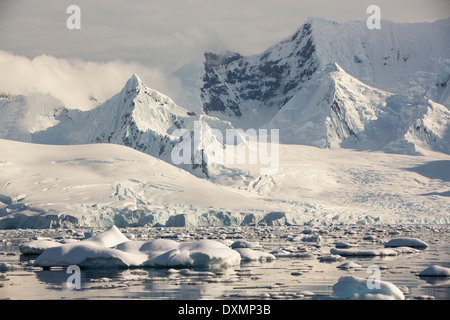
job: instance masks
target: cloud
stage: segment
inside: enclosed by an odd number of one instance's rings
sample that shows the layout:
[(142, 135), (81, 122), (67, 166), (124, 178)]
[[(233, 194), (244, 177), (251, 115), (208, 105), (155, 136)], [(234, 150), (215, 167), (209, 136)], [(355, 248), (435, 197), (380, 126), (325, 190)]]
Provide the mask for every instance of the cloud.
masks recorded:
[[(136, 0), (130, 1), (108, 0), (77, 0), (76, 4), (81, 8), (81, 30), (67, 30), (66, 21), (69, 16), (65, 10), (74, 2), (70, 0), (40, 0), (38, 6), (35, 0), (22, 0), (20, 1), (0, 1), (0, 41), (2, 49), (31, 58), (43, 54), (47, 54), (63, 58), (75, 57), (90, 61), (112, 61), (118, 59), (125, 61), (135, 61), (145, 65), (162, 67), (170, 71), (174, 71), (190, 61), (202, 50), (213, 50), (223, 44), (231, 51), (237, 51), (244, 55), (260, 53), (268, 47), (293, 34), (302, 24), (308, 16), (316, 16), (341, 22), (349, 20), (364, 20), (368, 17), (366, 9), (374, 0), (344, 0), (336, 1), (326, 0), (304, 1), (282, 0), (229, 0), (225, 1), (203, 0), (177, 0), (155, 1)], [(450, 2), (446, 0), (396, 0), (378, 0), (374, 3), (380, 7), (382, 19), (399, 22), (432, 21), (448, 17)]]
[[(150, 68), (135, 62), (114, 61), (104, 62), (94, 62), (77, 59), (63, 59), (48, 55), (40, 55), (32, 59), (0, 50), (0, 92), (16, 95), (21, 94), (26, 95), (36, 93), (48, 94), (57, 98), (68, 108), (89, 109), (95, 105), (108, 99), (121, 90), (127, 80), (134, 74), (138, 74), (147, 86), (164, 93), (175, 86), (174, 81), (165, 75), (164, 71), (155, 67)], [(98, 102), (92, 101), (93, 96)]]

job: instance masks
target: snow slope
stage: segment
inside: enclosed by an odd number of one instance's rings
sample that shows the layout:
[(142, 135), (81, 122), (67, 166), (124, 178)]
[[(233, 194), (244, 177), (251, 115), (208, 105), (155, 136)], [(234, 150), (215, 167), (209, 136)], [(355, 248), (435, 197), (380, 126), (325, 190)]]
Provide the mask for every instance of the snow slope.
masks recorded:
[(31, 142), (32, 133), (44, 130), (57, 124), (56, 115), (64, 109), (62, 103), (54, 97), (47, 95), (36, 93), (25, 96), (21, 95), (17, 96), (10, 96), (2, 95), (0, 98), (0, 138), (27, 142)]
[(312, 145), (320, 147), (335, 148), (339, 147), (342, 141), (348, 139), (357, 143), (367, 124), (377, 119), (386, 104), (386, 100), (391, 94), (367, 86), (349, 75), (337, 64), (332, 64), (314, 75), (310, 81), (292, 97), (265, 127), (272, 129), (280, 128), (281, 134), (280, 141), (286, 143)]
[(250, 207), (258, 207), (251, 198), (245, 198), (234, 191), (199, 178), (156, 158), (123, 146), (108, 144), (99, 144), (72, 146), (54, 146), (24, 143), (0, 139), (0, 224), (1, 228), (30, 227), (50, 227), (80, 225), (108, 226), (113, 223), (119, 226), (126, 225), (164, 224), (170, 215), (198, 210), (207, 214), (210, 207), (219, 210), (245, 210)]
[(68, 146), (55, 146), (0, 140), (0, 228), (48, 228), (82, 226), (86, 227), (131, 226), (174, 226), (285, 225), (357, 223), (363, 224), (416, 223), (449, 223), (450, 202), (448, 196), (450, 176), (445, 175), (450, 162), (450, 157), (446, 154), (429, 152), (423, 157), (341, 149), (333, 150), (293, 145), (280, 145), (279, 169), (270, 176), (261, 175), (260, 164), (250, 165), (241, 164), (227, 165), (229, 172), (243, 172), (241, 175), (223, 173), (210, 179), (201, 179), (183, 170), (151, 156), (123, 146), (112, 144), (99, 144)]

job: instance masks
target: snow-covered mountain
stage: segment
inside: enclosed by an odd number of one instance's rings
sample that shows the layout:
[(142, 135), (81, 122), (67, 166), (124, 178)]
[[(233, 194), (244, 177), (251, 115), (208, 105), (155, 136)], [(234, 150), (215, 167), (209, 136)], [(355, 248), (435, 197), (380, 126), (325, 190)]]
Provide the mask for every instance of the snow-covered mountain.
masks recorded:
[[(447, 152), (449, 123), (448, 118), (448, 81), (450, 77), (450, 18), (431, 23), (403, 24), (383, 21), (381, 30), (368, 30), (365, 21), (354, 21), (338, 23), (318, 18), (311, 18), (291, 36), (258, 55), (246, 56), (230, 52), (222, 54), (205, 53), (204, 58), (193, 62), (174, 73), (184, 86), (184, 93), (177, 97), (177, 101), (188, 108), (229, 121), (236, 127), (245, 129), (263, 127), (279, 129), (281, 143), (304, 144), (330, 148), (346, 146), (370, 149), (369, 145), (392, 152), (406, 152), (415, 153), (419, 147)], [(403, 139), (414, 125), (426, 116), (431, 121), (427, 109), (431, 104), (435, 115), (433, 119), (440, 119), (438, 124), (428, 125), (428, 129), (439, 127), (439, 134), (429, 133), (437, 139)], [(380, 146), (380, 131), (399, 127), (393, 135), (385, 135)], [(377, 131), (379, 136), (369, 136)], [(401, 146), (403, 140), (409, 146)]]
[[(369, 30), (363, 20), (338, 23), (318, 18), (310, 18), (294, 34), (257, 55), (245, 56), (231, 52), (221, 54), (205, 53), (203, 57), (177, 71), (174, 75), (181, 80), (183, 93), (175, 95), (176, 104), (171, 98), (145, 86), (137, 75), (133, 75), (121, 91), (107, 101), (88, 111), (66, 110), (57, 99), (44, 95), (0, 97), (0, 138), (47, 144), (69, 144), (112, 143), (124, 145), (174, 164), (173, 152), (186, 137), (191, 140), (189, 160), (176, 165), (200, 176), (207, 176), (214, 156), (224, 154), (225, 130), (236, 128), (259, 128), (280, 129), (280, 143), (311, 145), (326, 148), (346, 148), (414, 154), (427, 150), (449, 153), (450, 137), (448, 103), (448, 80), (450, 76), (450, 54), (449, 43), (450, 19), (429, 23), (401, 24), (383, 21), (381, 30)], [(194, 132), (201, 132), (201, 137), (197, 140)], [(180, 141), (179, 132), (187, 133)]]
[(337, 148), (345, 140), (357, 142), (368, 124), (379, 116), (390, 94), (381, 90), (369, 87), (349, 75), (337, 64), (332, 64), (314, 74), (310, 80), (281, 108), (273, 119), (265, 125), (269, 128), (281, 128), (281, 141), (285, 143), (312, 145), (320, 147)]
[(354, 149), (373, 150), (382, 150), (393, 153), (419, 154), (426, 150), (450, 153), (450, 141), (449, 137), (450, 113), (447, 108), (426, 98), (411, 98), (390, 93), (368, 86), (348, 74), (337, 64), (327, 65), (324, 70), (316, 72), (309, 82), (305, 84), (265, 127), (273, 129), (278, 127), (282, 133), (281, 139), (283, 143), (310, 145), (329, 148), (345, 147)]
[[(27, 97), (15, 98), (13, 102), (5, 100), (0, 106), (9, 112), (2, 116), (2, 122), (13, 122), (9, 125), (2, 128), (4, 132), (0, 137), (36, 143), (62, 145), (100, 143), (113, 143), (127, 146), (181, 167), (200, 176), (208, 175), (208, 157), (223, 151), (226, 140), (219, 136), (212, 129), (220, 131), (224, 138), (226, 129), (232, 129), (231, 124), (206, 115), (197, 115), (178, 106), (168, 97), (145, 86), (137, 75), (133, 75), (127, 82), (120, 92), (104, 103), (91, 110), (85, 111), (60, 107), (42, 107), (41, 114), (34, 114), (36, 120), (43, 123), (35, 128), (25, 127), (19, 133), (15, 133), (19, 123), (34, 115), (29, 115), (30, 105), (21, 101)], [(174, 160), (172, 153), (175, 147), (180, 145), (183, 140), (190, 139), (189, 147), (179, 152), (180, 159), (188, 150), (190, 154), (188, 161)]]

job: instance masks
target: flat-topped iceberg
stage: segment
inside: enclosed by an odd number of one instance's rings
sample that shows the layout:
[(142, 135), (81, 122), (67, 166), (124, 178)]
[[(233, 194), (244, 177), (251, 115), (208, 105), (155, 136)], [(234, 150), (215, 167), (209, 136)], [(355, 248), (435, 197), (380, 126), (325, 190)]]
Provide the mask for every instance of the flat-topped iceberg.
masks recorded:
[(329, 250), (332, 255), (338, 255), (346, 257), (349, 256), (396, 256), (401, 252), (391, 249), (384, 248), (380, 249), (339, 249), (333, 248)]
[(64, 244), (46, 249), (35, 261), (36, 266), (44, 267), (76, 265), (80, 267), (91, 268), (100, 268), (117, 267), (121, 268), (157, 266), (164, 267), (177, 267), (186, 266), (193, 267), (224, 268), (241, 264), (241, 256), (238, 252), (217, 241), (209, 240), (204, 240), (182, 243), (166, 239), (159, 239), (148, 241), (131, 241), (114, 226), (94, 237), (82, 240), (76, 243)]

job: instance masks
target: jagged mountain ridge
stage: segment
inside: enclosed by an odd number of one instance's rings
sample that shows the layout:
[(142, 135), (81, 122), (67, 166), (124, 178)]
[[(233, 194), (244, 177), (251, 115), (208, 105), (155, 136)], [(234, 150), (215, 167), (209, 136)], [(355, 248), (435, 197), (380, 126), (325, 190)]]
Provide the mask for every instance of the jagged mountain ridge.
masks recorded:
[[(371, 33), (362, 22), (349, 22), (341, 24), (312, 17), (290, 37), (267, 49), (261, 54), (247, 57), (231, 52), (223, 54), (206, 53), (202, 61), (184, 67), (175, 74), (181, 78), (188, 96), (177, 97), (178, 105), (170, 98), (145, 86), (135, 74), (121, 91), (109, 100), (89, 111), (69, 110), (54, 101), (49, 103), (38, 112), (27, 111), (28, 97), (0, 97), (2, 113), (0, 137), (37, 143), (58, 144), (117, 143), (150, 154), (172, 164), (171, 153), (176, 143), (172, 133), (178, 129), (187, 129), (192, 139), (195, 121), (201, 121), (204, 138), (199, 145), (192, 146), (193, 151), (191, 165), (180, 166), (191, 171), (201, 168), (202, 175), (206, 173), (205, 149), (210, 149), (210, 155), (224, 147), (212, 130), (218, 128), (221, 132), (233, 128), (267, 128), (280, 129), (281, 143), (313, 145), (324, 148), (347, 147), (361, 149), (376, 149), (394, 152), (415, 154), (426, 148), (448, 153), (450, 143), (448, 125), (450, 121), (446, 107), (435, 103), (433, 99), (446, 100), (449, 70), (448, 47), (442, 45), (419, 52), (417, 43), (410, 44), (415, 31), (419, 36), (417, 42), (445, 38), (450, 19), (442, 20), (429, 24), (399, 24), (384, 22), (382, 31)], [(386, 59), (386, 53), (398, 52), (395, 58)], [(389, 85), (388, 92), (378, 88), (379, 84)], [(399, 79), (407, 70), (411, 72), (405, 79)], [(425, 39), (430, 30), (438, 34)], [(407, 28), (412, 28), (414, 32), (405, 33)], [(398, 95), (405, 88), (405, 97)], [(30, 123), (32, 119), (37, 119), (37, 125)], [(395, 35), (385, 37), (391, 30)], [(381, 49), (375, 49), (381, 40)], [(328, 41), (333, 37), (340, 41)]]
[(324, 70), (314, 74), (310, 81), (302, 87), (265, 127), (273, 129), (278, 128), (283, 132), (281, 138), (284, 143), (312, 145), (324, 148), (337, 148), (344, 140), (349, 139), (357, 142), (366, 125), (377, 118), (386, 102), (385, 101), (391, 94), (365, 85), (349, 75), (337, 64), (327, 66)]
[[(390, 121), (389, 127), (400, 126), (403, 131), (395, 133), (391, 140), (376, 147), (381, 149), (404, 136), (415, 122), (420, 120), (427, 112), (428, 100), (448, 104), (447, 82), (450, 77), (450, 52), (447, 43), (450, 26), (450, 19), (429, 23), (402, 24), (384, 21), (381, 30), (370, 31), (363, 20), (338, 23), (318, 18), (311, 18), (290, 37), (274, 45), (258, 55), (246, 56), (231, 52), (221, 54), (205, 53), (204, 58), (196, 61), (175, 72), (188, 94), (178, 97), (178, 101), (192, 109), (230, 121), (234, 127), (247, 128), (267, 127), (280, 129), (281, 142), (310, 145), (329, 148), (344, 146), (364, 148), (363, 144), (375, 145), (366, 129), (383, 123), (377, 117), (389, 118), (388, 113), (396, 109), (415, 114), (416, 118), (401, 119), (396, 115)], [(435, 145), (430, 148), (441, 151), (447, 150), (448, 135), (441, 133), (434, 139), (421, 139)], [(442, 116), (445, 128), (449, 123), (445, 107), (436, 109)], [(407, 105), (422, 105), (419, 112), (409, 112)], [(391, 99), (389, 109), (383, 109), (388, 103), (386, 99), (399, 94), (404, 98)], [(416, 153), (416, 148), (398, 148), (399, 152)], [(393, 100), (404, 105), (392, 106)], [(388, 149), (393, 152), (392, 144)]]
[[(54, 111), (53, 115), (52, 124), (34, 132), (29, 132), (25, 138), (17, 140), (43, 144), (64, 145), (75, 144), (108, 143), (120, 144), (151, 155), (173, 164), (172, 151), (182, 141), (174, 133), (178, 130), (184, 130), (190, 136), (181, 138), (191, 138), (191, 158), (189, 163), (175, 163), (181, 167), (198, 175), (203, 176), (208, 174), (206, 154), (213, 154), (218, 150), (223, 150), (225, 141), (217, 137), (211, 127), (222, 132), (233, 127), (230, 124), (206, 115), (197, 115), (178, 106), (168, 97), (145, 86), (137, 75), (133, 75), (127, 82), (120, 92), (104, 103), (91, 110), (85, 111), (62, 108)], [(196, 141), (195, 129), (199, 137)]]

